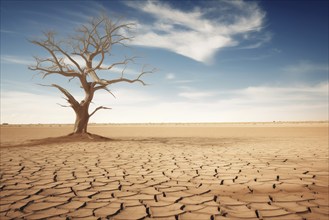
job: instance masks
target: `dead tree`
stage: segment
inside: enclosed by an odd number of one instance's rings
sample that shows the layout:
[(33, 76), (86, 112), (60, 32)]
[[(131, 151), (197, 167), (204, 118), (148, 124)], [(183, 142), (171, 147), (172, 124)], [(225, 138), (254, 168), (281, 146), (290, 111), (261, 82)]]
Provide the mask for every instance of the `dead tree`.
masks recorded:
[[(126, 46), (127, 41), (131, 40), (131, 37), (124, 36), (133, 24), (114, 22), (104, 15), (100, 17), (92, 19), (89, 23), (80, 27), (76, 32), (75, 37), (69, 37), (64, 41), (55, 39), (55, 34), (51, 32), (44, 33), (44, 40), (32, 40), (31, 43), (41, 47), (48, 52), (48, 56), (44, 58), (35, 57), (36, 64), (29, 67), (30, 70), (39, 71), (44, 78), (50, 75), (58, 75), (66, 77), (70, 80), (77, 79), (84, 92), (84, 99), (79, 101), (66, 89), (57, 84), (47, 85), (58, 89), (65, 97), (69, 105), (74, 111), (76, 115), (74, 130), (74, 134), (82, 134), (87, 133), (87, 128), (90, 117), (94, 115), (99, 109), (111, 109), (104, 106), (99, 106), (89, 114), (89, 108), (96, 91), (101, 90), (105, 90), (113, 95), (108, 87), (114, 84), (123, 82), (130, 83), (139, 83), (146, 85), (141, 78), (145, 74), (154, 72), (154, 69), (148, 70), (142, 69), (137, 77), (133, 79), (127, 78), (124, 75), (126, 67), (129, 63), (134, 62), (136, 57), (127, 57), (119, 62), (114, 62), (110, 64), (105, 64), (106, 57), (111, 57), (112, 49), (114, 45)], [(101, 79), (98, 74), (102, 71), (109, 71), (108, 79)], [(118, 67), (122, 68), (120, 76), (113, 77), (111, 73), (115, 68), (117, 72)]]

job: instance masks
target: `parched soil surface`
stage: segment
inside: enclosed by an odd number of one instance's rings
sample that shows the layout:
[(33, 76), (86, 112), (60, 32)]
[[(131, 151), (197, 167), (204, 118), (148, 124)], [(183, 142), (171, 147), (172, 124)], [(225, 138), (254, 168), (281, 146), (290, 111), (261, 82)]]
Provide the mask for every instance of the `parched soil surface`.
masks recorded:
[(94, 142), (77, 142), (42, 144), (35, 146), (1, 148), (0, 193), (0, 219), (119, 219), (123, 220), (134, 219), (154, 219), (169, 220), (194, 219), (198, 220), (225, 219), (329, 219), (328, 194), (328, 143), (326, 139), (306, 138), (247, 138), (243, 139), (231, 138), (158, 138), (148, 139)]

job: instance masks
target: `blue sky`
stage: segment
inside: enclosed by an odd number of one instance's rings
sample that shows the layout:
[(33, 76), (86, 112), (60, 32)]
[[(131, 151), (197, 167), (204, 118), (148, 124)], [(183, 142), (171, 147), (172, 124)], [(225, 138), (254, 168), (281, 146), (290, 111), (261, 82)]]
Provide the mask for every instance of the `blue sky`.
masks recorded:
[[(38, 83), (57, 83), (67, 88), (75, 95), (82, 98), (82, 93), (75, 82), (68, 83), (66, 78), (53, 77), (42, 80), (40, 76), (27, 69), (28, 65), (33, 64), (33, 55), (48, 56), (43, 50), (32, 44), (27, 40), (41, 38), (43, 31), (53, 30), (61, 37), (72, 35), (78, 26), (85, 23), (92, 17), (104, 12), (114, 19), (135, 23), (134, 40), (129, 43), (129, 48), (114, 47), (115, 59), (121, 59), (125, 54), (140, 56), (136, 64), (128, 66), (127, 77), (133, 77), (145, 63), (158, 69), (156, 73), (145, 76), (144, 80), (151, 85), (145, 86), (137, 84), (118, 84), (111, 88), (116, 97), (101, 92), (96, 95), (92, 108), (102, 105), (113, 107), (111, 111), (100, 111), (91, 118), (91, 122), (105, 123), (150, 122), (211, 122), (328, 120), (328, 1), (240, 1), (236, 0), (182, 1), (97, 1), (29, 1), (1, 0), (1, 122), (16, 123), (73, 123), (75, 115), (70, 108), (62, 108), (56, 103), (66, 103), (55, 89), (37, 86)], [(113, 62), (108, 58), (107, 63)]]

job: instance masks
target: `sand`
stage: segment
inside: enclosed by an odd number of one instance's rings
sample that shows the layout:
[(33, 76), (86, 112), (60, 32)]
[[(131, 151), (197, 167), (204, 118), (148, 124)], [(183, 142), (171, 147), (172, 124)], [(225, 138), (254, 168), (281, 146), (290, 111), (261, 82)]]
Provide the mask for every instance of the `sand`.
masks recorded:
[(34, 145), (28, 140), (65, 135), (72, 130), (72, 125), (13, 125), (1, 126), (0, 197), (0, 219), (107, 219), (198, 219), (328, 219), (329, 213), (328, 182), (329, 178), (328, 149), (328, 122), (288, 123), (274, 123), (173, 124), (113, 125), (91, 125), (88, 131), (114, 139), (107, 141), (88, 141), (60, 142), (44, 140), (40, 145)]

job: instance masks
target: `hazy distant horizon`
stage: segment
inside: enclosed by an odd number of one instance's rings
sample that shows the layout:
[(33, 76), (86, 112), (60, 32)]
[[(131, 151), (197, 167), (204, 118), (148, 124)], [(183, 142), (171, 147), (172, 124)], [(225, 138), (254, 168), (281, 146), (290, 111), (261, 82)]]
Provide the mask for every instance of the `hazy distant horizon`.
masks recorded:
[[(219, 124), (217, 125), (226, 124), (276, 124), (301, 124), (318, 123), (322, 124), (323, 123), (329, 123), (329, 121), (324, 121), (318, 120), (320, 121), (260, 121), (232, 122), (140, 122), (132, 123), (128, 122), (122, 123), (113, 123), (109, 122), (99, 123), (89, 123), (89, 126), (98, 125), (209, 125), (213, 124), (214, 125)], [(18, 124), (20, 123), (8, 123), (4, 122), (0, 125), (4, 126), (7, 125), (57, 125), (70, 126), (74, 126), (74, 123), (25, 123)]]

